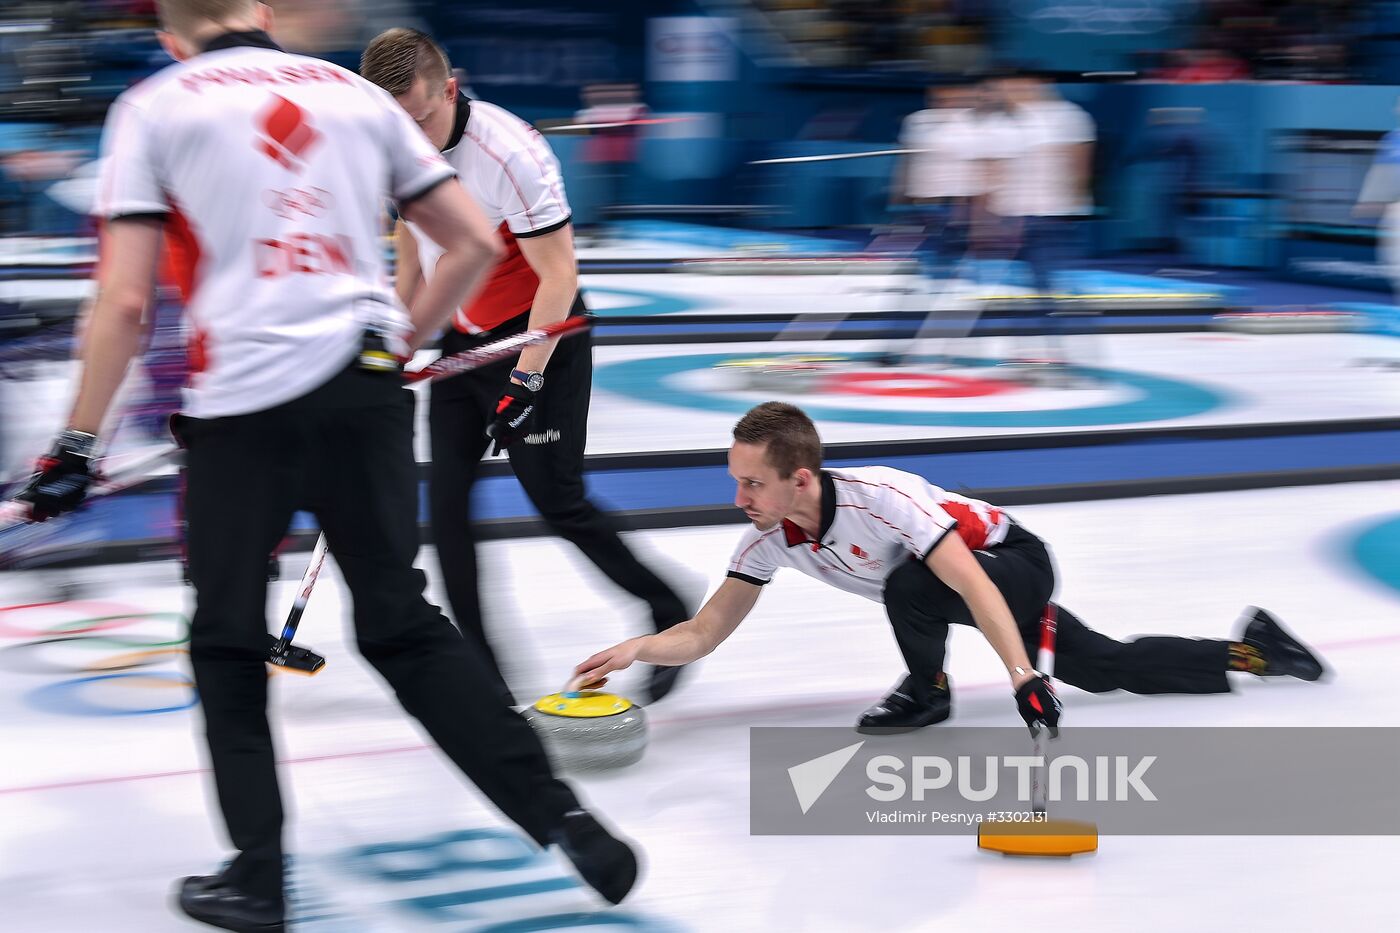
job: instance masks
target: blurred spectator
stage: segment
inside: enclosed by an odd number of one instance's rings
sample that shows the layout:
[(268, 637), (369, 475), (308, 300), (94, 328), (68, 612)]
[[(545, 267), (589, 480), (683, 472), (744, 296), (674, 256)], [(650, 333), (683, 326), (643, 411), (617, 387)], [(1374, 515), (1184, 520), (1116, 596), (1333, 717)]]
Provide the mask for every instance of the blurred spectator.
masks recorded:
[[(810, 67), (838, 70), (917, 71), (939, 74), (969, 74), (985, 67), (999, 20), (1008, 15), (1008, 4), (963, 0), (749, 0), (770, 28), (784, 39), (797, 58)], [(1197, 10), (1194, 32), (1183, 56), (1173, 55), (1167, 64), (1143, 69), (1165, 80), (1239, 80), (1251, 77), (1286, 80), (1357, 80), (1348, 51), (1370, 34), (1364, 22), (1374, 4), (1337, 0), (1199, 0), (1191, 4), (1153, 0), (1153, 5)], [(1096, 6), (1086, 5), (1083, 15), (1092, 16)]]
[(997, 84), (1015, 127), (1015, 149), (1005, 178), (996, 191), (997, 211), (1004, 216), (1059, 218), (1088, 215), (1091, 211), (1090, 176), (1096, 132), (1094, 121), (1083, 108), (1061, 97), (1055, 85), (1046, 78), (1029, 72), (1002, 78)]
[(980, 158), (978, 129), (974, 114), (975, 91), (969, 84), (959, 83), (928, 88), (927, 107), (904, 118), (898, 147), (912, 151), (899, 158), (892, 187), (892, 203), (912, 206), (923, 232), (922, 251), (925, 273), (935, 276), (947, 275), (966, 249), (966, 237), (973, 199), (986, 191)]
[(1180, 255), (1187, 251), (1188, 220), (1200, 212), (1200, 193), (1204, 187), (1207, 141), (1204, 122), (1204, 111), (1199, 108), (1180, 107), (1176, 108), (1153, 108), (1147, 115), (1147, 126), (1135, 145), (1126, 155), (1126, 164), (1156, 163), (1162, 170), (1150, 187), (1156, 194), (1157, 210), (1166, 240), (1156, 245), (1158, 249)]
[(279, 43), (288, 50), (312, 54), (328, 52), (346, 51), (356, 47), (360, 36), (359, 24), (353, 13), (351, 0), (283, 0), (276, 5), (276, 30)]
[(1003, 77), (996, 85), (1009, 110), (1015, 135), (992, 197), (991, 211), (1010, 221), (1017, 240), (1017, 256), (1028, 267), (1039, 313), (1046, 317), (1048, 335), (1055, 343), (1044, 358), (1061, 363), (1068, 362), (1057, 325), (1065, 320), (1052, 314), (1060, 289), (1054, 277), (1066, 264), (1083, 258), (1084, 246), (1080, 221), (1092, 212), (1090, 173), (1097, 134), (1093, 120), (1083, 108), (1062, 98), (1051, 81), (1030, 72)]
[(598, 127), (592, 131), (584, 147), (586, 157), (589, 161), (604, 163), (628, 163), (635, 159), (639, 127), (636, 123), (646, 118), (650, 112), (646, 104), (640, 100), (640, 89), (636, 83), (589, 84), (581, 92), (584, 107), (576, 113), (575, 118), (578, 123), (594, 124)]
[(923, 203), (948, 199), (965, 200), (981, 192), (979, 168), (977, 164), (977, 129), (974, 117), (974, 108), (977, 101), (975, 89), (965, 82), (929, 87), (926, 93), (927, 108), (906, 116), (900, 132), (899, 147), (913, 151), (901, 158), (896, 169), (893, 200), (897, 203)]
[(20, 233), (53, 236), (73, 235), (84, 219), (49, 196), (48, 189), (58, 182), (69, 177), (81, 162), (81, 153), (64, 149), (28, 149), (10, 153), (3, 161), (3, 170), (6, 177), (6, 188), (17, 192), (20, 202)]
[(986, 35), (995, 5), (955, 0), (885, 0), (875, 3), (864, 0), (753, 0), (769, 21), (808, 66), (843, 70), (928, 71), (950, 74), (966, 74), (981, 66), (987, 58)]
[[(1375, 159), (1365, 177), (1355, 210), (1357, 217), (1380, 217), (1377, 257), (1400, 295), (1400, 130), (1391, 130), (1380, 142)], [(1395, 109), (1400, 116), (1400, 100)]]
[(11, 171), (11, 161), (17, 153), (5, 152), (0, 154), (0, 235), (22, 234), (27, 228), (27, 203), (25, 189), (18, 177)]
[(583, 142), (581, 160), (593, 195), (592, 200), (601, 216), (609, 208), (625, 203), (627, 183), (635, 167), (640, 129), (638, 122), (647, 118), (651, 110), (640, 100), (640, 88), (634, 83), (589, 84), (582, 89), (581, 96), (584, 107), (575, 114), (576, 123), (592, 125), (588, 138)]
[(1020, 150), (1018, 131), (1009, 103), (1000, 89), (1000, 76), (993, 74), (984, 77), (975, 87), (972, 93), (974, 134), (976, 140), (975, 153), (978, 180), (972, 201), (969, 234), (969, 252), (981, 259), (1009, 259), (1014, 252), (1015, 226), (1005, 222), (1004, 216), (996, 209), (997, 193), (1006, 182), (1012, 169), (1011, 162)]
[(1169, 65), (1156, 75), (1162, 80), (1178, 83), (1220, 83), (1248, 79), (1251, 75), (1246, 65), (1226, 51), (1212, 49), (1182, 49), (1169, 54)]
[(372, 37), (389, 27), (416, 27), (422, 25), (414, 14), (413, 4), (407, 0), (280, 0), (275, 4), (276, 30), (279, 42), (287, 50), (316, 56), (336, 63), (353, 70), (358, 70), (360, 52)]
[(1200, 4), (1195, 47), (1170, 55), (1172, 60), (1155, 74), (1158, 79), (1196, 83), (1250, 79), (1276, 81), (1337, 82), (1361, 80), (1353, 68), (1349, 49), (1369, 34), (1363, 19), (1371, 5), (1341, 0), (1206, 0)]
[[(1378, 229), (1377, 260), (1389, 277), (1397, 299), (1400, 304), (1400, 130), (1392, 130), (1382, 139), (1375, 159), (1364, 180), (1355, 210), (1358, 216), (1382, 215)], [(1372, 362), (1390, 369), (1400, 369), (1400, 358), (1392, 351), (1389, 356)], [(1400, 116), (1400, 100), (1395, 110)]]

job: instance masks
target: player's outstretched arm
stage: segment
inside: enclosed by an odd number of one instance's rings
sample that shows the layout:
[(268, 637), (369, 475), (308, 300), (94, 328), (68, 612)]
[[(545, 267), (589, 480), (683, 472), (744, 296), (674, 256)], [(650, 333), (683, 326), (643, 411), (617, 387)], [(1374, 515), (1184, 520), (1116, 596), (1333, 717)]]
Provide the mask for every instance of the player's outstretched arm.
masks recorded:
[(762, 587), (732, 577), (727, 579), (693, 618), (656, 634), (630, 639), (597, 653), (575, 667), (570, 689), (596, 685), (611, 672), (625, 669), (636, 661), (669, 666), (687, 664), (708, 655), (738, 627), (756, 603)]
[(975, 622), (999, 656), (1008, 670), (1018, 711), (1034, 734), (1042, 725), (1049, 727), (1054, 736), (1060, 720), (1061, 704), (1049, 681), (1033, 669), (1014, 619), (1004, 597), (958, 534), (946, 534), (926, 559), (927, 565), (944, 582), (964, 599)]
[[(1010, 609), (1000, 591), (986, 573), (958, 534), (950, 533), (943, 537), (926, 559), (927, 565), (936, 576), (961, 596), (968, 606), (974, 621), (1002, 660), (1016, 689), (1034, 676), (1032, 665)], [(1026, 673), (1018, 675), (1017, 667)]]

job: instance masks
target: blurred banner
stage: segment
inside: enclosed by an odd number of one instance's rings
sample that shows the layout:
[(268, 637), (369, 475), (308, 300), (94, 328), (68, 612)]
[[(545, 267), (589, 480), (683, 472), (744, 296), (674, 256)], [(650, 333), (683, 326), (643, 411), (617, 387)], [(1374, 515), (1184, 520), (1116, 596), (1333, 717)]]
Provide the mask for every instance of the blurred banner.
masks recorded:
[(688, 82), (732, 81), (738, 77), (738, 53), (735, 43), (733, 21), (726, 17), (656, 17), (648, 20), (647, 59), (649, 81)]
[(1188, 44), (1199, 5), (1198, 0), (1004, 0), (1005, 17), (1000, 21), (996, 45), (999, 57), (1057, 72), (1132, 70), (1140, 65), (1144, 53), (1161, 52)]

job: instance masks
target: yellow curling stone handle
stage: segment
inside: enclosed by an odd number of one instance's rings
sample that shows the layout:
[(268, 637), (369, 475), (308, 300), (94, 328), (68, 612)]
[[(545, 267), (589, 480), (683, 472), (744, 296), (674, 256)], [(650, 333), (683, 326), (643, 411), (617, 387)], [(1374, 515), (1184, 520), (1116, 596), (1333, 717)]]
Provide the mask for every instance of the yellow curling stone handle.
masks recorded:
[(618, 695), (593, 691), (574, 692), (550, 694), (538, 700), (533, 708), (542, 713), (569, 718), (596, 718), (614, 715), (624, 712), (633, 706), (631, 701)]

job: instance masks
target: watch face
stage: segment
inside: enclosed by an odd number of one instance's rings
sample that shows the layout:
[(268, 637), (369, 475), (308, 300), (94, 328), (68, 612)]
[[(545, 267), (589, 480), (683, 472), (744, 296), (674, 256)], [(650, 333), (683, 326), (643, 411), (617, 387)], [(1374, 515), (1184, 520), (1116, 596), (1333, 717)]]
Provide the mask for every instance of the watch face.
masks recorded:
[(525, 385), (530, 391), (537, 392), (541, 390), (544, 384), (544, 376), (540, 373), (530, 373), (525, 381)]

